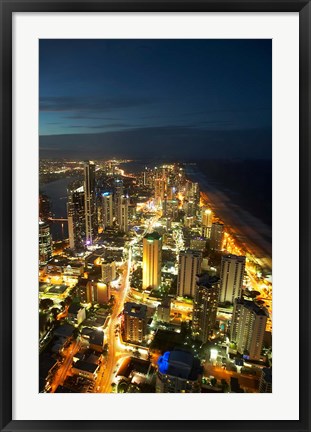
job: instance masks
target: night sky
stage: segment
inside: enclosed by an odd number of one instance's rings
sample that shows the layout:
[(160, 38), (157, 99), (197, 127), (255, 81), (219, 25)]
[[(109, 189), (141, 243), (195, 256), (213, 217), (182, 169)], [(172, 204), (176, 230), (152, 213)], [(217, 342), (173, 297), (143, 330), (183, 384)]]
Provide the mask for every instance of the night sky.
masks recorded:
[(272, 151), (272, 40), (40, 40), (40, 156), (47, 157), (97, 158), (115, 157), (148, 158), (153, 157), (183, 160), (217, 158), (270, 159)]

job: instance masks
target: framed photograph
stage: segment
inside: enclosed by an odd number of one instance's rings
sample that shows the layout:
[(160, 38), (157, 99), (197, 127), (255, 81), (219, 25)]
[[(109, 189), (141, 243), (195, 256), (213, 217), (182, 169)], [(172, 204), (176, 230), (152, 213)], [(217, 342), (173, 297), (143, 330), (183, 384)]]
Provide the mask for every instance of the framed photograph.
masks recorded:
[(251, 430), (279, 430), (310, 431), (310, 378), (309, 369), (310, 315), (309, 277), (310, 63), (310, 1), (221, 1), (165, 2), (1, 1), (1, 164), (1, 431)]

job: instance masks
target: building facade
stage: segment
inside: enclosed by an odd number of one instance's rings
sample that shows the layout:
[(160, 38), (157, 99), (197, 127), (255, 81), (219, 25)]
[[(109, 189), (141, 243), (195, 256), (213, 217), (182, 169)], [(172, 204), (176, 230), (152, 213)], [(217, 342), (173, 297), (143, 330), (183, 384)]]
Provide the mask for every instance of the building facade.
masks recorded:
[(193, 308), (192, 331), (194, 337), (200, 340), (204, 343), (206, 343), (211, 335), (212, 331), (215, 327), (219, 294), (219, 277), (210, 277), (206, 275), (206, 277), (198, 277), (195, 292)]
[(210, 247), (212, 250), (220, 252), (222, 249), (223, 240), (224, 236), (224, 224), (218, 222), (214, 222), (211, 227), (210, 236)]
[(177, 290), (178, 296), (183, 297), (185, 296), (194, 297), (196, 284), (196, 276), (201, 273), (202, 253), (198, 251), (192, 250), (188, 250), (180, 253), (179, 256), (178, 269)]
[(83, 186), (73, 189), (68, 189), (67, 194), (68, 194), (67, 209), (68, 226), (69, 242), (69, 248), (74, 249), (81, 247), (85, 241), (86, 235), (85, 210), (84, 187)]
[(124, 306), (123, 315), (123, 337), (126, 342), (130, 342), (136, 344), (142, 343), (146, 335), (147, 323), (147, 306), (130, 302), (126, 302)]
[(95, 180), (95, 165), (92, 161), (88, 161), (84, 163), (84, 191), (85, 213), (85, 219), (86, 245), (92, 245), (94, 241), (98, 231), (97, 220), (96, 201)]
[(260, 360), (261, 353), (268, 315), (266, 310), (258, 306), (256, 303), (241, 298), (235, 300), (232, 318), (231, 331), (231, 340), (236, 343), (237, 351), (248, 359), (253, 360)]
[(245, 256), (229, 255), (224, 255), (221, 260), (220, 281), (220, 296), (219, 300), (221, 304), (227, 302), (233, 304), (235, 299), (240, 297), (242, 291), (244, 274), (245, 270)]
[(105, 262), (101, 264), (102, 276), (102, 281), (106, 284), (107, 284), (116, 279), (116, 265), (115, 261), (111, 261), (113, 262)]
[(143, 238), (143, 286), (142, 284), (143, 289), (151, 288), (158, 288), (161, 284), (161, 277), (162, 255), (162, 239), (161, 235), (156, 232), (148, 234)]
[(112, 227), (113, 225), (113, 196), (110, 192), (106, 192), (102, 194), (102, 220), (103, 228), (105, 229), (108, 227)]
[(50, 227), (49, 224), (41, 221), (39, 223), (39, 265), (43, 265), (47, 264), (50, 259), (51, 261), (52, 255), (52, 239), (50, 231)]

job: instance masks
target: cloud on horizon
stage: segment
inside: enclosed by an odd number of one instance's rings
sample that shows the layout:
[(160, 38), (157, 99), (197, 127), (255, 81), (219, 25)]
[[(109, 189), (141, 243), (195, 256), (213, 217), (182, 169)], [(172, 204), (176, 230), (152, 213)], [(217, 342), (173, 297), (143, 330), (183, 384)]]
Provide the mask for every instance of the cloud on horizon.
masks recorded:
[(271, 129), (225, 130), (200, 128), (191, 126), (172, 126), (151, 127), (130, 129), (100, 133), (50, 135), (40, 136), (40, 157), (47, 158), (67, 157), (80, 159), (91, 158), (127, 157), (132, 158), (164, 158), (176, 160), (194, 160), (212, 158), (272, 159), (272, 138)]

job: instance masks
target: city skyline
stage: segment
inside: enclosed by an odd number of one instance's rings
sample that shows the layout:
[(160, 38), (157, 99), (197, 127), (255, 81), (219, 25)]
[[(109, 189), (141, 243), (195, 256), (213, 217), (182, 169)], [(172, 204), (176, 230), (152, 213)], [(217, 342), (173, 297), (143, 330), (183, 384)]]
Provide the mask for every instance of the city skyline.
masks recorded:
[(39, 393), (272, 393), (272, 83), (272, 40), (164, 40), (40, 40), (39, 221), (38, 291), (39, 303)]
[[(238, 227), (221, 211), (216, 211), (215, 201), (206, 195), (206, 188), (195, 180), (202, 175), (193, 164), (169, 163), (143, 169), (139, 172), (131, 172), (131, 160), (114, 160), (104, 161), (57, 161), (41, 160), (40, 165), (41, 181), (67, 184), (67, 217), (55, 218), (52, 212), (53, 200), (41, 192), (39, 212), (39, 391), (51, 393), (172, 393), (247, 393), (272, 391), (272, 309), (271, 256), (249, 237), (248, 226)], [(61, 241), (52, 241), (53, 224), (68, 222), (68, 238), (63, 229)]]

